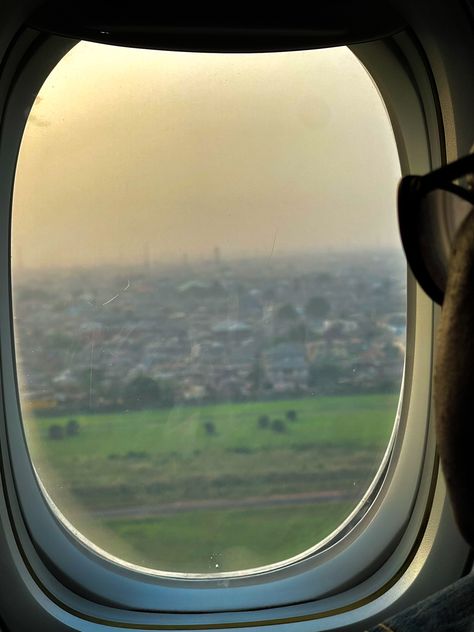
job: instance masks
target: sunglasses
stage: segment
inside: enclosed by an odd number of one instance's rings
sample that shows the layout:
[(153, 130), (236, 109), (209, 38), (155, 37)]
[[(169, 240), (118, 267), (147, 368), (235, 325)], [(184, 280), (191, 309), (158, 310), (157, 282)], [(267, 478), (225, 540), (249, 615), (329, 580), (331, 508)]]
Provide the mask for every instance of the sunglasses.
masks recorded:
[(401, 180), (398, 191), (398, 216), (401, 238), (408, 263), (417, 281), (432, 300), (439, 304), (443, 303), (447, 279), (449, 261), (457, 231), (464, 220), (473, 209), (474, 203), (474, 154), (470, 154), (423, 176), (406, 176)]

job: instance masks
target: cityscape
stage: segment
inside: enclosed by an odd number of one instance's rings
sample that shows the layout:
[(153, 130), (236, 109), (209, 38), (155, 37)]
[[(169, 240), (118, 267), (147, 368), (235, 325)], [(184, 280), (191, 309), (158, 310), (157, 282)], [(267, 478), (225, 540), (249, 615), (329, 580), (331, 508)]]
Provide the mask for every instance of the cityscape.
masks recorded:
[(13, 276), (14, 318), (17, 363), (22, 407), (37, 416), (144, 409), (222, 402), (260, 401), (321, 395), (396, 392), (400, 389), (405, 349), (406, 275), (402, 253), (391, 251), (343, 253), (225, 260), (217, 246), (206, 260), (164, 265), (147, 261), (133, 267), (105, 266), (56, 270), (17, 270)]

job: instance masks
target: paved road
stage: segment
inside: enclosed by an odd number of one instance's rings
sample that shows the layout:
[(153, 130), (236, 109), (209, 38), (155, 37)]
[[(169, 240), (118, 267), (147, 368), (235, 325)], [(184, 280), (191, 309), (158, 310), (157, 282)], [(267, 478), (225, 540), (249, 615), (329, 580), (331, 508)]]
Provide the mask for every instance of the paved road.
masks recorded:
[(180, 501), (151, 506), (147, 505), (105, 509), (93, 511), (93, 515), (105, 518), (146, 518), (154, 516), (165, 515), (201, 510), (275, 507), (321, 503), (331, 501), (338, 501), (353, 500), (354, 496), (348, 493), (337, 490), (330, 490), (317, 492), (281, 495), (274, 495), (262, 497), (250, 497), (239, 499), (213, 499)]

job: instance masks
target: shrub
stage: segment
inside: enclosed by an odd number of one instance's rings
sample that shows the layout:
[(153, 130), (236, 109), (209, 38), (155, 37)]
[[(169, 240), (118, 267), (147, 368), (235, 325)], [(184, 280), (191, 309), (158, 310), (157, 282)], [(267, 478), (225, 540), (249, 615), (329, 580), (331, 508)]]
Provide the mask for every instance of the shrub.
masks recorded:
[(64, 429), (61, 425), (54, 424), (48, 427), (48, 435), (50, 439), (52, 439), (56, 440), (64, 438)]
[(69, 436), (75, 436), (79, 433), (79, 429), (80, 427), (79, 422), (75, 419), (71, 419), (67, 422), (66, 429), (66, 434)]
[(268, 416), (269, 415), (261, 415), (258, 419), (258, 424), (259, 428), (268, 428), (270, 424), (270, 420)]
[(131, 459), (140, 459), (145, 458), (149, 455), (144, 451), (128, 451), (126, 455), (126, 458)]
[(271, 426), (273, 431), (278, 433), (282, 433), (286, 431), (286, 427), (285, 423), (281, 420), (280, 419), (276, 419), (272, 421), (272, 425)]
[(294, 410), (289, 410), (287, 411), (286, 412), (286, 417), (288, 420), (293, 422), (296, 421), (297, 417), (297, 412)]
[(208, 421), (204, 423), (204, 428), (207, 435), (215, 435), (216, 433), (216, 429), (214, 424), (212, 421)]
[(233, 447), (225, 449), (229, 452), (231, 452), (237, 454), (252, 454), (253, 452), (252, 448), (247, 447), (243, 446), (236, 446), (238, 447)]

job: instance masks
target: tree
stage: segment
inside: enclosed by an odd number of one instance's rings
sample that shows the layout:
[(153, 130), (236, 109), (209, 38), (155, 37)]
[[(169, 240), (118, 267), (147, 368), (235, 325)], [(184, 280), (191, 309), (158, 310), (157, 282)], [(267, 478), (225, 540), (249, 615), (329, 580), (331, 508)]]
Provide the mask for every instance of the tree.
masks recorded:
[(307, 381), (308, 386), (318, 388), (322, 392), (329, 394), (334, 394), (340, 390), (339, 384), (342, 379), (347, 378), (348, 370), (332, 361), (325, 362), (312, 364), (309, 368), (308, 380)]
[(157, 383), (159, 388), (160, 398), (160, 405), (164, 407), (168, 407), (173, 406), (175, 402), (176, 388), (174, 383), (170, 380), (166, 379), (167, 380), (159, 380)]
[(252, 390), (254, 391), (258, 391), (265, 387), (267, 380), (266, 371), (262, 354), (258, 353), (255, 358), (253, 365), (248, 374), (247, 378), (251, 384)]
[(75, 419), (70, 419), (67, 423), (66, 428), (66, 432), (67, 436), (75, 436), (79, 433), (79, 429), (80, 427), (79, 422)]
[(294, 320), (299, 316), (294, 306), (289, 303), (286, 303), (279, 308), (277, 312), (277, 319), (284, 321), (292, 321)]
[(161, 406), (169, 406), (173, 404), (174, 400), (174, 390), (171, 383), (163, 381), (159, 382), (148, 376), (144, 375), (140, 375), (135, 378), (126, 386), (124, 394), (124, 400), (130, 408), (151, 408)]
[(125, 390), (125, 395), (127, 403), (131, 408), (143, 408), (156, 406), (159, 402), (159, 388), (157, 382), (150, 377), (144, 375), (140, 375), (133, 379), (127, 386)]
[(330, 305), (328, 301), (323, 297), (318, 296), (314, 296), (308, 300), (306, 305), (305, 310), (306, 315), (313, 319), (320, 320), (325, 318), (329, 315), (330, 309)]
[(258, 419), (258, 424), (259, 428), (265, 429), (263, 428), (268, 428), (270, 424), (270, 420), (268, 416), (268, 415), (263, 414), (265, 415), (261, 415)]
[(286, 417), (288, 420), (293, 422), (296, 421), (297, 417), (297, 412), (294, 410), (289, 410), (287, 411), (286, 412)]
[(307, 325), (303, 322), (298, 322), (295, 324), (290, 326), (286, 332), (281, 336), (280, 335), (280, 340), (284, 342), (289, 341), (289, 342), (304, 343), (308, 341), (308, 339), (315, 338), (315, 336), (309, 329)]
[(56, 440), (63, 439), (64, 437), (64, 428), (58, 424), (54, 424), (48, 427), (48, 435), (50, 439)]

